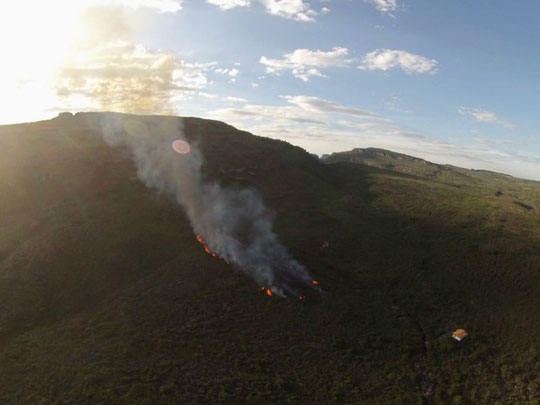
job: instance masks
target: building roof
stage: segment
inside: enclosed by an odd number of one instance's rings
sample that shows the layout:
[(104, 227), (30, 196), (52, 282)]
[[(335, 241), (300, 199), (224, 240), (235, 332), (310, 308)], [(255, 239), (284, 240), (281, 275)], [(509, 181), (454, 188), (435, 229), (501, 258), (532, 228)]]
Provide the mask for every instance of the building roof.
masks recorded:
[(453, 332), (453, 336), (457, 337), (461, 339), (462, 339), (468, 336), (468, 333), (463, 329), (458, 329)]

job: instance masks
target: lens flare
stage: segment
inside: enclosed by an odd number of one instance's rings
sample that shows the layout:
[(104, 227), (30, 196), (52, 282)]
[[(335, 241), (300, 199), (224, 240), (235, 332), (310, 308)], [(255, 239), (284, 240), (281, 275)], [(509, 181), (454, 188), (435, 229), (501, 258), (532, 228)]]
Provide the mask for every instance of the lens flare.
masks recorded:
[(184, 155), (189, 153), (191, 149), (189, 144), (186, 141), (182, 140), (176, 140), (172, 143), (172, 147), (174, 151), (180, 154), (184, 154)]

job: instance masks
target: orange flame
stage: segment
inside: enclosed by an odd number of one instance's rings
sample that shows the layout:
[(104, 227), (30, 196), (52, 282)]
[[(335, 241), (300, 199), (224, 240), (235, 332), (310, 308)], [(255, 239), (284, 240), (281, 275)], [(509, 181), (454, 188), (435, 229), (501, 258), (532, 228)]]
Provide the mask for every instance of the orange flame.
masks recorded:
[(210, 249), (206, 244), (204, 240), (201, 235), (196, 235), (196, 238), (199, 243), (202, 244), (205, 251), (205, 252), (213, 257), (224, 260), (227, 264), (231, 264), (230, 263), (227, 259), (221, 257), (217, 254), (216, 253), (211, 251)]
[(315, 280), (312, 280), (313, 285), (319, 285), (319, 281)]
[(273, 295), (272, 291), (270, 291), (272, 290), (268, 288), (267, 290), (266, 288), (266, 294), (270, 297), (274, 296)]

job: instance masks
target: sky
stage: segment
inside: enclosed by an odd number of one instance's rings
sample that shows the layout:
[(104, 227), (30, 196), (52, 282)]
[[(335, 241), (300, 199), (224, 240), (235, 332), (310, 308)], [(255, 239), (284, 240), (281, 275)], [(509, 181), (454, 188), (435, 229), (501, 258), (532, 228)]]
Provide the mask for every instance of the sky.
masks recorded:
[(522, 0), (518, 3), (505, 0), (445, 1), (423, 0), (51, 0), (21, 0), (0, 4), (0, 49), (3, 53), (0, 68), (0, 125), (52, 118), (62, 111), (115, 111), (142, 114), (167, 114), (217, 119), (258, 135), (285, 140), (318, 155), (364, 147), (379, 147), (420, 157), (433, 162), (506, 173), (540, 181), (540, 80), (539, 25), (540, 1)]

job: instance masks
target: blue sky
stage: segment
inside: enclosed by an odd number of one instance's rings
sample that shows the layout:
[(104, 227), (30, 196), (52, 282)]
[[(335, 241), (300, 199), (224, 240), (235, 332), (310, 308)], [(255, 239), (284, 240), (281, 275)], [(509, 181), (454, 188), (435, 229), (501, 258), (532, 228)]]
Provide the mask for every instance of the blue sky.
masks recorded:
[[(45, 118), (62, 110), (114, 110), (138, 113), (168, 113), (219, 119), (259, 135), (283, 139), (318, 154), (371, 146), (381, 147), (422, 157), (435, 162), (498, 171), (540, 180), (539, 86), (537, 76), (540, 71), (539, 32), (537, 21), (540, 5), (536, 0), (523, 0), (518, 3), (499, 0), (477, 0), (471, 2), (411, 0), (92, 0), (72, 9), (75, 25), (66, 26), (74, 40), (65, 44), (66, 51), (51, 63), (50, 73), (39, 86), (30, 73), (17, 79), (19, 94), (50, 91), (50, 96), (37, 98), (28, 117)], [(14, 108), (0, 117), (1, 122), (26, 120), (27, 116)], [(58, 39), (69, 33), (57, 20)], [(10, 72), (19, 72), (14, 62)]]

